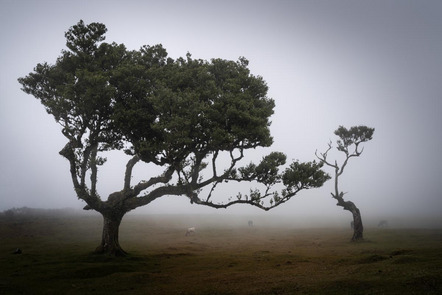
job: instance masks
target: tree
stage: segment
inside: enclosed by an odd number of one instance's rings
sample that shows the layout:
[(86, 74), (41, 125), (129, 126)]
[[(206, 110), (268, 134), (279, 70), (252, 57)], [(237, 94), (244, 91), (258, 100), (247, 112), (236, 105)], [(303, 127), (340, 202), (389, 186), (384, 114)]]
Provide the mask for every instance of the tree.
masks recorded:
[(355, 126), (348, 129), (342, 126), (341, 126), (333, 133), (339, 137), (337, 141), (337, 150), (345, 154), (345, 159), (341, 165), (338, 164), (337, 160), (333, 163), (327, 159), (328, 153), (332, 148), (332, 142), (328, 144), (328, 149), (323, 153), (316, 153), (317, 158), (323, 163), (335, 169), (334, 186), (335, 193), (331, 193), (332, 197), (338, 201), (337, 206), (343, 207), (343, 209), (351, 212), (353, 216), (353, 229), (354, 231), (352, 241), (363, 240), (363, 225), (360, 211), (353, 202), (344, 200), (344, 192), (339, 191), (338, 184), (339, 178), (343, 173), (349, 159), (353, 157), (359, 157), (362, 153), (364, 149), (359, 147), (363, 143), (371, 140), (375, 129), (364, 126)]
[[(269, 147), (272, 143), (269, 118), (273, 113), (274, 101), (267, 97), (268, 87), (261, 77), (251, 75), (245, 57), (235, 61), (216, 59), (209, 61), (193, 59), (190, 54), (183, 58), (171, 59), (162, 45), (144, 46), (138, 50), (128, 51), (123, 44), (104, 43), (106, 30), (105, 25), (98, 23), (85, 24), (81, 21), (66, 32), (68, 50), (64, 50), (54, 65), (38, 64), (28, 76), (19, 79), (23, 91), (36, 97), (61, 126), (63, 135), (69, 140), (59, 153), (69, 161), (71, 178), (77, 196), (86, 203), (85, 209), (97, 210), (104, 218), (102, 240), (95, 252), (116, 255), (125, 255), (119, 244), (118, 233), (123, 216), (128, 212), (166, 195), (185, 196), (193, 203), (218, 208), (225, 208), (237, 204), (250, 204), (266, 211), (286, 202), (301, 190), (321, 186), (329, 177), (321, 169), (322, 163), (294, 161), (280, 173), (280, 169), (286, 162), (286, 155), (275, 151), (263, 158), (259, 164), (249, 164), (240, 168), (240, 161), (244, 159), (245, 151), (259, 147)], [(111, 194), (104, 201), (97, 191), (98, 168), (106, 163), (105, 152), (113, 150), (124, 151), (129, 157), (124, 173), (122, 189)], [(235, 198), (222, 202), (214, 200), (213, 192), (221, 182), (255, 182), (261, 189), (251, 189), (248, 195), (238, 194)], [(133, 168), (140, 161), (161, 168), (163, 172), (138, 183), (131, 183)], [(285, 187), (278, 193), (278, 185)], [(203, 188), (209, 188), (203, 197)]]

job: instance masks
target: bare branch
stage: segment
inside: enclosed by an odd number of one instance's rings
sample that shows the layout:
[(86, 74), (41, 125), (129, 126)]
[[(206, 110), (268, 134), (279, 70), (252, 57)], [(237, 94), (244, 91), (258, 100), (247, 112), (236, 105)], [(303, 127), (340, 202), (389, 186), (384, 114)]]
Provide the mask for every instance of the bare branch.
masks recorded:
[(126, 165), (126, 169), (124, 181), (124, 190), (128, 190), (130, 189), (130, 185), (132, 174), (133, 168), (135, 165), (140, 159), (137, 155), (135, 155), (128, 161)]
[(262, 202), (271, 196), (274, 196), (274, 193), (270, 193), (269, 186), (265, 191), (264, 195), (260, 195), (259, 191), (255, 190), (250, 192), (259, 194), (259, 196), (246, 196), (239, 198), (236, 200), (225, 203), (215, 203), (207, 200), (202, 200), (198, 198), (192, 200), (194, 203), (218, 209), (224, 209), (237, 204), (248, 204), (263, 210), (268, 211), (288, 201), (300, 191), (306, 188), (300, 188), (295, 190), (274, 202), (269, 205), (264, 205)]
[(206, 200), (205, 201), (205, 202), (209, 202), (210, 198), (211, 198), (212, 194), (216, 187), (220, 182), (216, 181), (217, 182), (214, 182), (208, 195), (207, 196)]
[(96, 145), (91, 152), (90, 159), (91, 177), (90, 175), (91, 183), (91, 195), (96, 195), (97, 175), (98, 171), (97, 166), (97, 154), (98, 148)]
[(132, 193), (130, 195), (133, 197), (138, 196), (139, 193), (144, 190), (156, 184), (169, 182), (175, 170), (171, 165), (163, 174), (162, 176), (154, 177), (151, 178), (147, 181), (142, 181), (137, 184), (133, 189)]
[(328, 166), (335, 168), (337, 167), (337, 163), (335, 161), (335, 164), (331, 164), (331, 163), (327, 161), (328, 152), (333, 148), (332, 143), (333, 142), (329, 141), (327, 150), (323, 153), (319, 153), (320, 155), (319, 157), (316, 149), (315, 154), (315, 155), (320, 161)]
[[(130, 210), (146, 205), (150, 203), (156, 199), (166, 195), (185, 195), (189, 189), (187, 185), (173, 186), (169, 185), (165, 185), (154, 189), (150, 192), (143, 196), (130, 198), (125, 201), (125, 204), (129, 210)], [(160, 181), (166, 183), (169, 181)], [(166, 179), (167, 175), (163, 178)], [(166, 173), (167, 174), (168, 170)], [(158, 183), (160, 182), (155, 182)]]
[(218, 156), (219, 151), (218, 150), (214, 152), (212, 158), (212, 165), (213, 177), (216, 177), (217, 176), (216, 167), (216, 160)]
[(100, 200), (96, 194), (91, 194), (85, 183), (81, 183), (78, 178), (77, 169), (77, 162), (75, 152), (75, 142), (69, 141), (65, 146), (59, 153), (61, 155), (66, 158), (69, 162), (70, 166), (70, 172), (75, 191), (78, 198), (86, 202), (88, 204), (83, 208), (86, 210), (92, 209), (99, 210), (102, 204), (101, 200)]

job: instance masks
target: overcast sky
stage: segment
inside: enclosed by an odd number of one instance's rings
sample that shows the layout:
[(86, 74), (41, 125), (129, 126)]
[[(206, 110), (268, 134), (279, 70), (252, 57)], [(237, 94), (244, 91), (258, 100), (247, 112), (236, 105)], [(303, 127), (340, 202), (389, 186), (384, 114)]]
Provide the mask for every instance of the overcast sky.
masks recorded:
[[(438, 215), (442, 208), (442, 154), (442, 1), (408, 0), (385, 1), (239, 1), (132, 1), (0, 0), (0, 202), (0, 210), (22, 206), (46, 208), (74, 207), (81, 208), (86, 205), (76, 198), (70, 180), (67, 161), (57, 153), (66, 144), (58, 125), (35, 98), (21, 91), (17, 78), (27, 75), (39, 62), (53, 63), (65, 47), (64, 32), (79, 21), (104, 23), (108, 29), (106, 42), (124, 43), (129, 49), (138, 49), (143, 45), (163, 44), (173, 59), (190, 52), (195, 59), (221, 58), (235, 60), (242, 55), (249, 60), (252, 73), (263, 77), (269, 87), (269, 95), (277, 102), (271, 128), (274, 141), (272, 148), (261, 153), (259, 157), (272, 150), (283, 151), (290, 159), (313, 160), (315, 149), (325, 151), (329, 140), (336, 140), (332, 132), (339, 126), (365, 125), (376, 128), (373, 141), (367, 143), (362, 157), (351, 160), (340, 184), (348, 199), (354, 201), (364, 216), (419, 215)], [(330, 181), (322, 188), (302, 193), (270, 214), (342, 216), (351, 217), (336, 206), (330, 195), (334, 185)], [(216, 209), (192, 207), (185, 198), (168, 197), (148, 205), (144, 212), (195, 213), (213, 213)], [(103, 195), (122, 188), (123, 169), (116, 156), (114, 161), (104, 166), (98, 181)], [(241, 206), (228, 212), (259, 214), (258, 209)]]

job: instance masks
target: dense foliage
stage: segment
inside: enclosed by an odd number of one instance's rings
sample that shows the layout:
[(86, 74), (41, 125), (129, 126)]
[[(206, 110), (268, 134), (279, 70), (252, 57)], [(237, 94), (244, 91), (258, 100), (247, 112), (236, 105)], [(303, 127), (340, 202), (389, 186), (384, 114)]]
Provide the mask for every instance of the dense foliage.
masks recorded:
[[(267, 96), (268, 87), (262, 77), (252, 75), (248, 68), (248, 61), (244, 58), (234, 61), (215, 59), (209, 61), (193, 59), (189, 53), (183, 58), (171, 59), (162, 45), (144, 46), (137, 50), (129, 50), (122, 44), (104, 42), (107, 29), (103, 24), (93, 23), (86, 25), (81, 21), (66, 32), (67, 48), (53, 65), (46, 63), (38, 64), (28, 76), (19, 79), (24, 91), (35, 96), (62, 127), (62, 133), (69, 141), (59, 153), (69, 161), (72, 180), (78, 197), (87, 203), (86, 209), (95, 209), (110, 219), (121, 219), (126, 212), (149, 203), (163, 195), (184, 195), (192, 202), (217, 208), (224, 208), (237, 203), (247, 203), (267, 210), (285, 202), (301, 190), (321, 186), (328, 178), (318, 163), (294, 163), (280, 173), (278, 168), (286, 163), (286, 156), (280, 153), (273, 153), (263, 158), (261, 163), (238, 167), (246, 150), (258, 147), (268, 147), (273, 143), (269, 128), (274, 106), (274, 100)], [(131, 157), (127, 163), (122, 190), (111, 194), (105, 202), (99, 195), (96, 188), (98, 169), (106, 160), (102, 153), (110, 150), (122, 150)], [(212, 193), (217, 184), (226, 181), (255, 181), (265, 186), (264, 191), (252, 190), (249, 197), (243, 197), (239, 194), (237, 200), (225, 203), (212, 201)], [(135, 184), (131, 183), (132, 168), (140, 161), (162, 167), (165, 172)], [(206, 186), (212, 187), (208, 196), (203, 197), (198, 193)], [(285, 187), (281, 194), (271, 188), (281, 182)], [(221, 154), (227, 155), (220, 161)]]

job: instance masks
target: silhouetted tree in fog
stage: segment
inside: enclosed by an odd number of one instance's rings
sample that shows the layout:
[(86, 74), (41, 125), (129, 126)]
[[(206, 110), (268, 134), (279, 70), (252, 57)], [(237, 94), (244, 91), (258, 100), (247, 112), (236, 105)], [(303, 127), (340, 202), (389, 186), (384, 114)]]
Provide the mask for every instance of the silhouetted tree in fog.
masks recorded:
[[(269, 147), (272, 143), (269, 118), (273, 113), (274, 101), (267, 97), (268, 87), (261, 77), (251, 75), (245, 57), (235, 61), (216, 59), (209, 61), (193, 59), (189, 53), (185, 58), (171, 59), (162, 45), (144, 46), (137, 50), (129, 51), (121, 44), (103, 42), (107, 30), (104, 24), (94, 23), (87, 25), (81, 21), (66, 32), (68, 50), (64, 50), (53, 66), (47, 63), (38, 64), (28, 76), (19, 79), (24, 91), (35, 96), (62, 127), (62, 133), (69, 140), (59, 153), (69, 161), (71, 177), (77, 197), (86, 203), (85, 209), (93, 209), (102, 214), (104, 221), (102, 240), (96, 251), (115, 255), (125, 255), (118, 238), (119, 227), (124, 215), (135, 208), (146, 205), (163, 196), (172, 195), (187, 197), (191, 203), (218, 208), (226, 208), (235, 204), (247, 204), (268, 210), (286, 202), (301, 190), (321, 186), (330, 177), (321, 170), (322, 163), (294, 161), (280, 173), (279, 168), (286, 164), (286, 155), (275, 151), (264, 157), (260, 163), (238, 167), (247, 150), (259, 147)], [(121, 150), (130, 156), (123, 174), (123, 185), (121, 190), (111, 193), (104, 201), (97, 191), (98, 168), (106, 163), (103, 153), (112, 150)], [(260, 183), (263, 190), (254, 189), (247, 195), (240, 194), (226, 202), (218, 200), (212, 195), (217, 185), (223, 182), (244, 182)], [(163, 172), (135, 184), (131, 183), (133, 168), (140, 161), (161, 168)], [(280, 193), (274, 189), (276, 184), (284, 184)], [(209, 187), (207, 195), (202, 196), (201, 189)]]
[(333, 162), (328, 159), (328, 153), (333, 147), (331, 141), (327, 150), (323, 153), (316, 152), (317, 158), (323, 163), (335, 169), (334, 181), (335, 192), (330, 194), (338, 201), (337, 206), (343, 207), (343, 209), (351, 212), (353, 216), (353, 227), (354, 233), (352, 239), (353, 241), (362, 240), (363, 238), (363, 225), (360, 211), (353, 202), (344, 200), (344, 192), (339, 190), (338, 185), (339, 178), (342, 174), (350, 158), (354, 157), (358, 157), (363, 153), (363, 147), (359, 146), (364, 142), (371, 140), (375, 129), (364, 126), (357, 126), (347, 129), (341, 125), (334, 133), (340, 138), (337, 141), (337, 150), (345, 154), (345, 158), (342, 164), (340, 166), (336, 160)]

